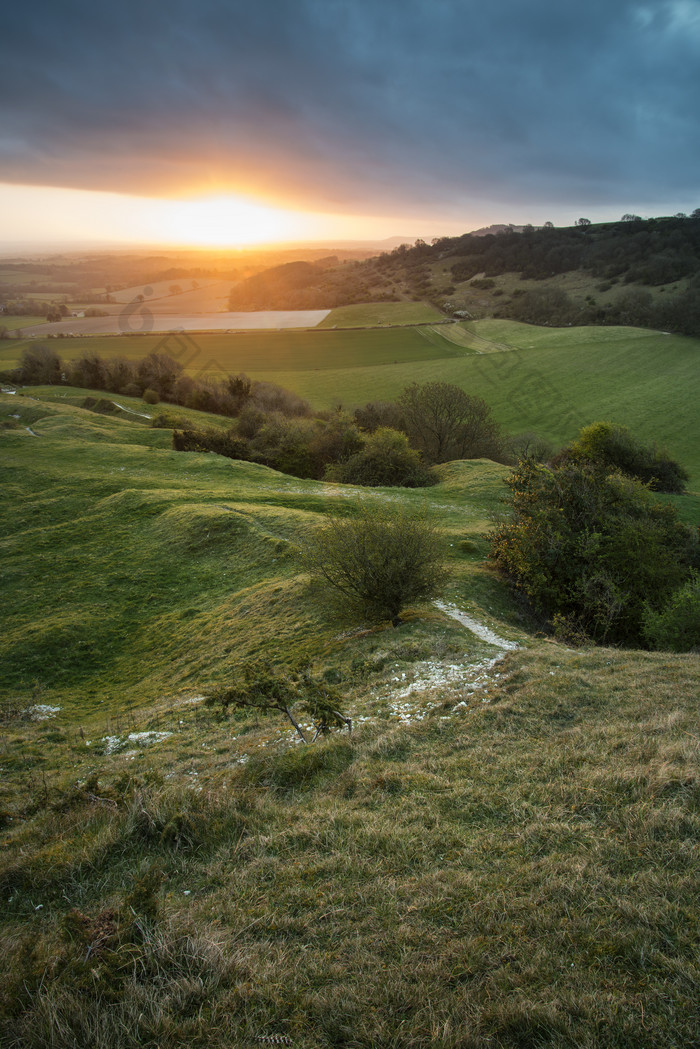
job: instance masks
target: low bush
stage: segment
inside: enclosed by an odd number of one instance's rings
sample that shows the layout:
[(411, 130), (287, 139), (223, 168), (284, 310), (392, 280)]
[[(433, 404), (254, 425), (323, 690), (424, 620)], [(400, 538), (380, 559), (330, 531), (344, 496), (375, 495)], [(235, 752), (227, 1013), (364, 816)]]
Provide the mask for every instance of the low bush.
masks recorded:
[(344, 610), (374, 619), (391, 619), (395, 627), (400, 621), (400, 613), (408, 604), (433, 598), (441, 592), (447, 577), (441, 540), (436, 528), (426, 516), (406, 509), (386, 509), (358, 504), (352, 516), (331, 519), (308, 538), (304, 557), (306, 565), (313, 576), (329, 585)]
[(367, 436), (363, 448), (343, 462), (333, 466), (327, 472), (327, 479), (352, 484), (368, 486), (392, 486), (414, 488), (436, 483), (437, 478), (423, 462), (420, 453), (410, 447), (406, 435), (388, 427), (381, 427)]
[(647, 607), (643, 617), (643, 633), (650, 646), (655, 649), (678, 652), (700, 650), (700, 575), (696, 571), (689, 580), (673, 594), (665, 606), (659, 612)]
[(668, 600), (673, 592), (685, 583), (698, 555), (698, 535), (680, 521), (674, 507), (658, 502), (643, 484), (618, 472), (609, 473), (592, 463), (565, 461), (554, 469), (526, 460), (520, 462), (508, 481), (512, 517), (492, 533), (492, 559), (539, 611), (550, 618), (565, 617), (568, 631), (577, 630), (598, 642), (638, 645), (642, 639), (642, 622), (650, 593), (658, 607)]

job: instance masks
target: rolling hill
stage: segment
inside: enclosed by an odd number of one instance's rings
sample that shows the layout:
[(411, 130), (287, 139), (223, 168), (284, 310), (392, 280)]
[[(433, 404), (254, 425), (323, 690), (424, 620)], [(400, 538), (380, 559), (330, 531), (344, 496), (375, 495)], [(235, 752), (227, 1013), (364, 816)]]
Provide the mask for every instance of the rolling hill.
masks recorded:
[[(698, 656), (567, 647), (536, 636), (536, 627), (485, 562), (490, 517), (498, 508), (505, 468), (483, 461), (446, 464), (434, 489), (362, 491), (362, 500), (428, 507), (439, 524), (451, 573), (445, 604), (413, 608), (400, 628), (336, 621), (301, 571), (295, 552), (313, 525), (331, 512), (353, 512), (358, 490), (283, 476), (261, 466), (170, 450), (170, 434), (136, 415), (102, 416), (61, 399), (61, 391), (34, 389), (29, 396), (0, 394), (2, 465), (1, 799), (0, 1040), (5, 1046), (212, 1047), (276, 1042), (314, 1049), (392, 1045), (460, 1047), (687, 1046), (698, 1038), (695, 880), (698, 858), (696, 703), (700, 680)], [(202, 700), (212, 684), (235, 675), (241, 658), (308, 659), (317, 675), (339, 687), (355, 728), (307, 747), (294, 744), (287, 723), (246, 712), (230, 715)], [(479, 337), (501, 342), (510, 332), (492, 329)], [(125, 409), (140, 411), (143, 402), (119, 398)], [(521, 352), (545, 353), (541, 342)]]

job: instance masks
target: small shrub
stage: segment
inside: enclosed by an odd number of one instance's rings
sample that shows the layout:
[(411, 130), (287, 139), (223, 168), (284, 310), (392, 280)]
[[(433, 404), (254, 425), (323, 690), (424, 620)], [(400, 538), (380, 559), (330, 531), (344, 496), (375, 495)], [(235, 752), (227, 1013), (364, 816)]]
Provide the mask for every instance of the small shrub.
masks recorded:
[[(351, 720), (340, 711), (341, 699), (339, 692), (327, 679), (315, 677), (308, 667), (278, 667), (267, 661), (259, 660), (241, 664), (233, 669), (230, 676), (233, 683), (217, 687), (207, 700), (208, 705), (221, 705), (225, 711), (229, 708), (251, 708), (264, 713), (278, 712), (286, 716), (303, 743), (314, 742), (320, 736), (328, 734), (333, 728), (352, 727)], [(299, 723), (300, 712), (306, 714), (312, 722), (314, 734), (310, 741)]]
[(158, 392), (151, 388), (146, 388), (143, 393), (142, 398), (146, 404), (153, 405), (159, 403), (160, 399)]
[(160, 412), (153, 417), (150, 423), (151, 427), (158, 428), (179, 429), (183, 430), (189, 428), (190, 422), (186, 418), (176, 415), (170, 412)]
[(436, 527), (425, 516), (405, 509), (392, 510), (358, 504), (354, 516), (331, 519), (308, 539), (305, 555), (306, 567), (313, 576), (330, 585), (344, 608), (374, 619), (391, 619), (395, 627), (400, 621), (400, 613), (409, 603), (426, 600), (439, 594), (446, 580), (442, 546)]
[(657, 612), (647, 606), (643, 619), (643, 633), (650, 646), (655, 649), (678, 652), (686, 652), (700, 649), (700, 574), (695, 573), (686, 583), (674, 593), (664, 608)]
[(406, 435), (388, 427), (379, 427), (372, 433), (367, 435), (364, 447), (345, 461), (330, 468), (327, 474), (328, 478), (351, 484), (371, 486), (421, 487), (436, 483), (437, 479), (424, 464), (419, 452), (411, 448)]

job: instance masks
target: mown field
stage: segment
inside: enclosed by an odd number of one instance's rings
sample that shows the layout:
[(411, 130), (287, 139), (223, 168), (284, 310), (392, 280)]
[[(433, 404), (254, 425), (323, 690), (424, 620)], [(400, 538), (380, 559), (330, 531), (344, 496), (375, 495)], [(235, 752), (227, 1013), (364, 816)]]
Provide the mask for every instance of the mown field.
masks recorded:
[[(691, 470), (695, 487), (700, 481), (700, 426), (697, 409), (700, 392), (700, 340), (634, 328), (539, 328), (507, 321), (487, 320), (456, 325), (355, 331), (257, 332), (235, 334), (105, 337), (57, 340), (51, 344), (68, 360), (88, 352), (139, 359), (152, 351), (167, 352), (182, 362), (190, 373), (243, 373), (277, 382), (301, 394), (317, 407), (332, 407), (340, 401), (349, 408), (371, 400), (394, 399), (409, 382), (446, 381), (486, 399), (500, 423), (511, 433), (532, 430), (560, 445), (573, 437), (581, 426), (603, 417), (630, 427), (643, 439), (662, 443)], [(15, 364), (27, 342), (8, 340), (0, 343), (0, 368)]]
[(366, 326), (426, 324), (444, 321), (446, 317), (438, 310), (425, 302), (395, 302), (359, 304), (334, 308), (326, 319), (319, 324), (319, 328)]
[[(435, 489), (363, 491), (362, 499), (429, 506), (439, 522), (451, 571), (447, 600), (521, 648), (506, 652), (433, 606), (416, 607), (399, 629), (337, 621), (301, 571), (296, 553), (311, 527), (329, 513), (353, 511), (356, 490), (300, 480), (215, 456), (172, 452), (169, 431), (150, 429), (146, 420), (104, 417), (67, 403), (0, 395), (2, 634), (0, 925), (0, 1044), (11, 1049), (121, 1049), (288, 1044), (301, 1047), (491, 1049), (520, 1047), (684, 1049), (700, 1040), (697, 889), (699, 809), (697, 710), (700, 657), (599, 649), (572, 650), (544, 639), (486, 564), (488, 522), (499, 505), (504, 468), (485, 462), (447, 464)], [(223, 713), (200, 700), (212, 683), (232, 673), (239, 658), (266, 654), (278, 659), (306, 656), (316, 673), (339, 686), (355, 728), (308, 747), (294, 745), (283, 721)]]

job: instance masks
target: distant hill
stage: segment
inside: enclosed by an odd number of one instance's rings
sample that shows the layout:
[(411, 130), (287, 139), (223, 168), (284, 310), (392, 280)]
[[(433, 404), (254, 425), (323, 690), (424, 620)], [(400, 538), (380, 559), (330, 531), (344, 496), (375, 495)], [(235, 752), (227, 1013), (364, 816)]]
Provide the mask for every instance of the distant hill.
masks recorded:
[(230, 309), (295, 309), (326, 308), (363, 302), (427, 301), (451, 316), (500, 317), (548, 325), (621, 324), (656, 328), (687, 334), (700, 334), (700, 212), (692, 215), (646, 219), (631, 216), (617, 222), (597, 224), (582, 222), (571, 227), (493, 226), (456, 237), (441, 237), (429, 244), (419, 239), (413, 246), (403, 244), (364, 261), (294, 263), (261, 271), (233, 287)]

